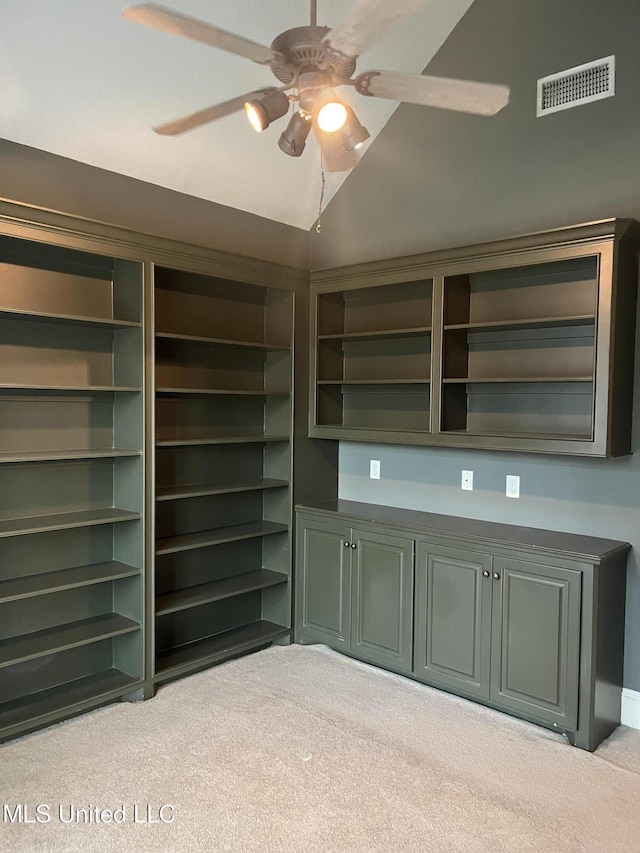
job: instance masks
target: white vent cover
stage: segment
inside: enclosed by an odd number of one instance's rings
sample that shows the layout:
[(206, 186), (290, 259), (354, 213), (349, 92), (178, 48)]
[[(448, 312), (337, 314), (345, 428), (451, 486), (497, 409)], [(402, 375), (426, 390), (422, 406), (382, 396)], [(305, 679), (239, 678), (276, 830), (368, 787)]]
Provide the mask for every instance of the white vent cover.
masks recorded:
[(537, 117), (615, 95), (615, 56), (610, 56), (537, 80)]

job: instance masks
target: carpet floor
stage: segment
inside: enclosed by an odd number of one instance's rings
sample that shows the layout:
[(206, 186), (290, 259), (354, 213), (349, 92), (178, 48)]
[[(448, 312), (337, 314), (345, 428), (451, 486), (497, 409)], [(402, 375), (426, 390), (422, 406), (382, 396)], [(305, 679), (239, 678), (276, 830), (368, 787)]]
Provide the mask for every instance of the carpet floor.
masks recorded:
[(321, 646), (273, 647), (162, 687), (153, 700), (137, 704), (118, 703), (0, 746), (0, 790), (4, 812), (0, 830), (0, 850), (14, 853), (48, 851), (127, 851), (304, 853), (462, 851), (561, 853), (640, 853), (640, 732), (621, 726), (593, 755), (570, 746), (562, 736), (447, 694), (348, 659)]

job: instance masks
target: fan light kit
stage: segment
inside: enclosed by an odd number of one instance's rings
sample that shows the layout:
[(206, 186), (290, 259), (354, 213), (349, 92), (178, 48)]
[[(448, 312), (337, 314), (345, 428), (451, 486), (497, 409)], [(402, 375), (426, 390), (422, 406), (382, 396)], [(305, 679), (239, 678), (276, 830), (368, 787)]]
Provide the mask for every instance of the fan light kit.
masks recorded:
[(126, 19), (152, 28), (198, 41), (267, 66), (282, 85), (253, 91), (154, 128), (158, 134), (176, 135), (244, 109), (253, 128), (260, 133), (287, 113), (293, 103), (293, 113), (278, 142), (279, 149), (294, 158), (301, 155), (311, 128), (320, 142), (324, 167), (329, 171), (346, 171), (358, 163), (357, 151), (370, 136), (350, 106), (335, 94), (336, 87), (348, 85), (362, 96), (382, 98), (486, 116), (494, 115), (509, 102), (509, 88), (501, 85), (387, 71), (367, 71), (354, 77), (358, 57), (396, 25), (426, 4), (427, 0), (355, 0), (345, 19), (334, 28), (317, 25), (317, 0), (311, 0), (310, 25), (287, 30), (276, 37), (269, 47), (156, 4), (152, 3), (125, 8), (121, 14)]

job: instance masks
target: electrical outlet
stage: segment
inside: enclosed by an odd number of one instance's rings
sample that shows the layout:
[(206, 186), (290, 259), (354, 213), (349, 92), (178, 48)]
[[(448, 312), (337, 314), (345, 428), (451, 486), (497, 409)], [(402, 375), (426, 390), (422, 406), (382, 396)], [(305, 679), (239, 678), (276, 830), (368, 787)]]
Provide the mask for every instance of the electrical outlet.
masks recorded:
[(520, 498), (520, 477), (516, 475), (506, 475), (506, 496), (512, 498)]
[(461, 490), (473, 490), (473, 471), (469, 470), (462, 470), (461, 479)]
[(380, 479), (381, 474), (380, 473), (380, 460), (370, 460), (370, 473), (369, 475), (371, 479)]

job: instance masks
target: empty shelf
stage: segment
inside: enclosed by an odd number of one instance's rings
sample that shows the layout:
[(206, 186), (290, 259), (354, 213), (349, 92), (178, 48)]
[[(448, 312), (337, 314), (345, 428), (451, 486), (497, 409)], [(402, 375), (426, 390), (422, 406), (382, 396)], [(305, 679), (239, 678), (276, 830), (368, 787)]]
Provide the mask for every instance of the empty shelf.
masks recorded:
[(115, 508), (102, 508), (100, 509), (22, 518), (7, 519), (0, 521), (0, 537), (13, 536), (71, 528), (113, 523), (140, 519), (140, 514)]
[(268, 478), (244, 483), (232, 483), (212, 485), (207, 484), (184, 485), (159, 488), (156, 494), (156, 500), (161, 501), (185, 499), (220, 494), (228, 494), (247, 491), (252, 491), (285, 487), (289, 485), (288, 480), (272, 479)]
[(289, 634), (288, 628), (265, 621), (257, 621), (250, 624), (160, 653), (157, 657), (156, 666), (156, 680), (165, 680), (176, 676), (182, 671), (204, 667), (222, 659), (242, 654), (270, 643)]
[(0, 705), (0, 731), (14, 727), (18, 731), (24, 728), (26, 723), (53, 716), (62, 710), (67, 717), (73, 710), (93, 706), (110, 701), (118, 696), (134, 688), (141, 681), (115, 669), (109, 669), (8, 702)]
[(177, 535), (156, 540), (156, 554), (159, 555), (196, 549), (236, 541), (284, 532), (288, 531), (288, 525), (269, 521), (259, 521), (250, 523)]
[(290, 440), (287, 435), (236, 435), (215, 436), (195, 438), (181, 438), (160, 440), (156, 442), (156, 447), (176, 447), (199, 446), (226, 444), (232, 444), (278, 442), (286, 442)]
[(142, 451), (136, 450), (106, 448), (104, 449), (78, 449), (31, 451), (8, 451), (0, 452), (0, 463), (28, 462), (39, 461), (56, 461), (127, 457), (140, 456)]
[(52, 313), (2, 307), (0, 311), (0, 318), (22, 320), (80, 326), (104, 328), (117, 328), (140, 327), (140, 322), (89, 316)]
[(178, 611), (261, 589), (288, 582), (288, 575), (268, 570), (261, 569), (194, 586), (158, 596), (156, 600), (156, 616), (164, 616)]
[(483, 331), (500, 330), (519, 330), (574, 326), (591, 325), (595, 324), (595, 314), (576, 315), (561, 317), (549, 317), (514, 320), (503, 320), (449, 324), (444, 326), (445, 331), (456, 330)]
[(345, 341), (366, 340), (374, 340), (394, 338), (415, 337), (421, 337), (431, 333), (431, 326), (422, 326), (424, 327), (405, 328), (374, 331), (348, 332), (318, 335), (318, 340), (340, 340)]
[(139, 630), (141, 626), (134, 621), (118, 614), (107, 614), (71, 623), (0, 641), (0, 667), (9, 666), (29, 660)]
[(320, 380), (316, 383), (320, 386), (325, 385), (347, 385), (352, 386), (363, 385), (380, 385), (384, 386), (393, 385), (426, 385), (430, 384), (430, 379), (426, 378), (418, 379), (350, 379)]
[(0, 603), (86, 586), (107, 582), (126, 577), (136, 576), (140, 574), (140, 569), (118, 562), (104, 562), (54, 571), (7, 580), (0, 582)]
[(283, 346), (251, 341), (245, 341), (185, 334), (181, 334), (164, 332), (156, 332), (156, 339), (174, 341), (181, 341), (189, 343), (195, 343), (217, 345), (272, 351), (287, 351), (291, 348), (287, 345)]
[(230, 396), (254, 396), (258, 397), (277, 396), (289, 396), (289, 390), (279, 391), (270, 391), (262, 389), (255, 390), (235, 389), (188, 388), (186, 387), (156, 387), (156, 394), (169, 396), (176, 395), (209, 396), (207, 395)]
[(553, 383), (578, 383), (593, 382), (594, 376), (559, 376), (533, 377), (514, 376), (510, 377), (466, 377), (444, 378), (443, 382), (449, 384), (491, 384), (508, 383), (513, 384), (536, 383), (542, 384)]
[(95, 386), (85, 385), (51, 385), (2, 383), (0, 386), (0, 391), (44, 392), (72, 392), (77, 394), (100, 393), (129, 392), (138, 392), (142, 389), (136, 386), (126, 386), (104, 385)]

